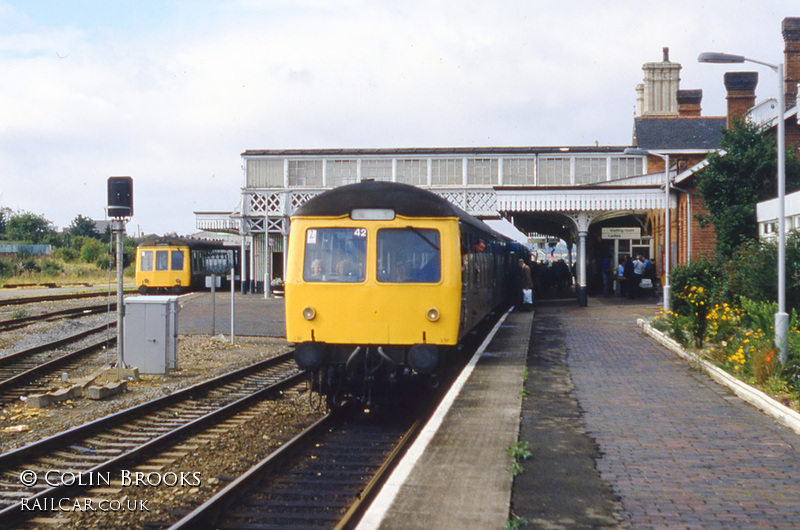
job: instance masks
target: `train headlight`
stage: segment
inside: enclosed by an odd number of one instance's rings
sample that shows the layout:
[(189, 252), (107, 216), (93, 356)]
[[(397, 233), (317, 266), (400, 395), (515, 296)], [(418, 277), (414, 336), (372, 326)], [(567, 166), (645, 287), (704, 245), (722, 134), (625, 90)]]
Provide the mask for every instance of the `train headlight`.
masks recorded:
[(309, 306), (305, 308), (304, 308), (302, 313), (304, 318), (309, 321), (313, 320), (316, 316), (316, 312), (314, 308), (310, 306)]
[(439, 311), (435, 308), (431, 308), (427, 311), (426, 315), (427, 319), (432, 322), (437, 322), (440, 317)]

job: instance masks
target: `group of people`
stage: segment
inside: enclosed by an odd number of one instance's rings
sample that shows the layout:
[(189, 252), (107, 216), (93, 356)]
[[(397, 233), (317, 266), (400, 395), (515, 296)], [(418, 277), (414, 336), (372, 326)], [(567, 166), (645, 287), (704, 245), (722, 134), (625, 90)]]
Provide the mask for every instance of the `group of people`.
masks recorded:
[(634, 256), (625, 256), (620, 259), (615, 272), (615, 278), (617, 282), (616, 291), (618, 296), (632, 299), (641, 297), (645, 294), (652, 293), (656, 279), (655, 266), (651, 260), (641, 255)]

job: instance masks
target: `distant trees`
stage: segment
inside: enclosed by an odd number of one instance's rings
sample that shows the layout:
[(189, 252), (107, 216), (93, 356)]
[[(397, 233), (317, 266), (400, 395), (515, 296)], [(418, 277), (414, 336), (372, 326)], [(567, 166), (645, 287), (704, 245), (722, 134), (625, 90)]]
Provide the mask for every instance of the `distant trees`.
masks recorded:
[[(98, 232), (95, 221), (79, 213), (61, 235), (57, 232), (53, 223), (41, 215), (23, 211), (15, 212), (3, 207), (0, 211), (0, 239), (25, 244), (49, 244), (54, 248), (49, 258), (63, 263), (79, 261), (94, 264), (101, 268), (108, 268), (113, 262), (113, 254), (110, 243), (112, 239), (110, 228), (103, 233)], [(138, 241), (132, 238), (124, 237), (124, 257), (123, 262), (126, 266), (134, 261)], [(12, 276), (23, 271), (18, 263), (5, 259), (0, 265), (0, 277)]]
[(68, 229), (71, 236), (83, 236), (95, 238), (99, 238), (100, 234), (97, 230), (95, 222), (91, 219), (80, 214), (78, 214), (74, 220), (73, 220)]
[(6, 239), (19, 242), (33, 244), (52, 244), (59, 238), (51, 221), (47, 220), (44, 216), (27, 212), (19, 212), (10, 216), (6, 224), (5, 233)]

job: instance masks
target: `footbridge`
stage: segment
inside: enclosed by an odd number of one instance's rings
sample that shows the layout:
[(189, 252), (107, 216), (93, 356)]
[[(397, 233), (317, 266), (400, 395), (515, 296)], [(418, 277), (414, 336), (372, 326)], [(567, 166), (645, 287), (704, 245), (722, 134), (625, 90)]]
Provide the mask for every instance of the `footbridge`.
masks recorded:
[[(195, 212), (197, 229), (235, 234), (241, 238), (242, 247), (249, 251), (249, 260), (243, 260), (242, 276), (251, 289), (268, 291), (271, 283), (283, 278), (290, 216), (299, 205), (327, 189), (368, 179), (400, 182), (427, 188), (478, 218), (506, 220), (524, 234), (536, 233), (561, 239), (578, 248), (576, 279), (580, 302), (585, 305), (589, 267), (593, 260), (640, 253), (653, 257), (651, 215), (665, 209), (664, 172), (648, 174), (646, 156), (625, 154), (625, 147), (522, 147), (516, 148), (351, 149), (347, 150), (250, 150), (243, 153), (245, 181), (238, 206), (231, 212)], [(616, 228), (612, 235), (602, 228)]]

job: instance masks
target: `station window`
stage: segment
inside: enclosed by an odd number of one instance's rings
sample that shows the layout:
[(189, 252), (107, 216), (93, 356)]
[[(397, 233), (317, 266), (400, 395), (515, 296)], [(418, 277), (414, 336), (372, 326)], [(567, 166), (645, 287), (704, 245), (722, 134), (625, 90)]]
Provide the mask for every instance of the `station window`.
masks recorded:
[(155, 267), (157, 271), (164, 271), (168, 270), (169, 260), (169, 252), (166, 250), (157, 250), (156, 253)]
[(365, 278), (367, 232), (365, 228), (311, 228), (306, 231), (304, 259), (304, 280), (308, 282), (362, 282)]
[(540, 165), (539, 185), (543, 185), (566, 186), (571, 184), (571, 163), (569, 158), (541, 158)]
[(428, 229), (405, 228), (403, 229), (383, 229), (378, 231), (377, 240), (377, 261), (378, 281), (392, 283), (434, 283), (439, 282), (441, 275), (440, 246), (440, 238), (438, 230)]
[(428, 171), (426, 161), (419, 159), (409, 159), (407, 160), (397, 160), (396, 167), (396, 173), (397, 182), (413, 185), (422, 186), (427, 185), (428, 179), (427, 173)]
[(517, 159), (510, 159), (504, 160), (503, 177), (504, 184), (509, 185), (533, 185), (535, 182), (535, 158), (526, 159), (519, 158)]
[(176, 271), (182, 271), (184, 267), (184, 255), (183, 251), (177, 250), (173, 250), (171, 253), (171, 270)]
[(154, 262), (153, 259), (153, 251), (149, 250), (143, 250), (140, 254), (140, 270), (144, 272), (152, 271)]
[(433, 159), (431, 163), (431, 183), (435, 186), (459, 186), (463, 185), (463, 180), (462, 159)]

